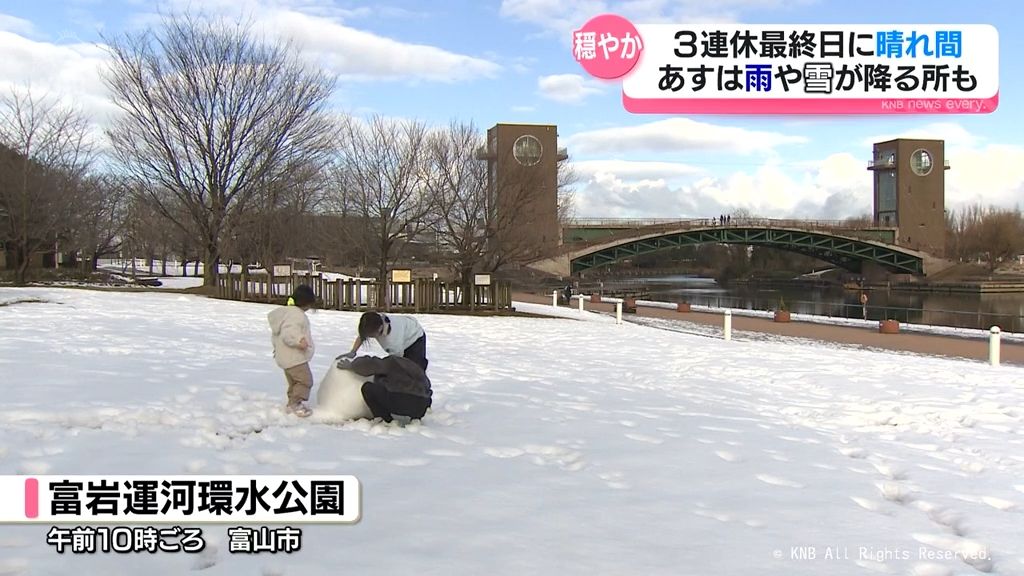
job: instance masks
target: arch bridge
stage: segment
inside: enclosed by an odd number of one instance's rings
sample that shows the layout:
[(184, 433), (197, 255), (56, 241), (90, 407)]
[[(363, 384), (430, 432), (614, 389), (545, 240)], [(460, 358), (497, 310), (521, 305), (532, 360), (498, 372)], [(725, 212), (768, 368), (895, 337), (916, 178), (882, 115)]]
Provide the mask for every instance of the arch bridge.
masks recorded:
[(527, 266), (542, 271), (563, 276), (572, 275), (641, 255), (679, 247), (711, 243), (770, 247), (814, 257), (856, 273), (863, 273), (865, 265), (880, 267), (892, 273), (922, 276), (947, 266), (947, 261), (922, 252), (899, 246), (895, 228), (868, 227), (841, 221), (817, 221), (734, 218), (723, 224), (716, 219), (662, 220), (576, 220), (564, 229), (565, 242), (553, 256), (532, 262)]

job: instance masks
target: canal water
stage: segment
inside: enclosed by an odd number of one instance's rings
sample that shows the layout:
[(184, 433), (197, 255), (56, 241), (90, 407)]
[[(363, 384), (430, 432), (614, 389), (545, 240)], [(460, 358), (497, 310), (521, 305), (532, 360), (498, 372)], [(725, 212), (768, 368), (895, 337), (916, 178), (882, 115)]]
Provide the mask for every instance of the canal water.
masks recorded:
[[(894, 319), (907, 323), (981, 329), (999, 326), (1003, 331), (1024, 332), (1024, 293), (996, 294), (954, 294), (900, 291), (878, 288), (864, 290), (868, 296), (866, 309), (860, 304), (861, 291), (832, 287), (791, 286), (777, 287), (749, 285), (719, 286), (714, 279), (682, 275), (631, 279), (623, 284), (631, 287), (646, 286), (652, 300), (671, 302), (688, 302), (694, 305), (761, 310), (776, 310), (781, 300), (792, 313), (851, 318), (863, 318), (865, 314), (869, 320)], [(615, 288), (615, 281), (605, 281), (605, 289)]]

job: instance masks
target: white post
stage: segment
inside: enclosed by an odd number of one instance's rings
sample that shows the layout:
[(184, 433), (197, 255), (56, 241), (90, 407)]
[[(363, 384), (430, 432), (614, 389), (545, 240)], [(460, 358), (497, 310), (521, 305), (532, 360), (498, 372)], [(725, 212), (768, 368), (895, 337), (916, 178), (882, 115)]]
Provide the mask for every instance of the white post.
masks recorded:
[(578, 295), (578, 311), (583, 313), (584, 309), (584, 300), (582, 295)]
[(724, 314), (724, 340), (729, 341), (731, 340), (732, 319), (732, 315), (731, 310), (727, 309)]
[(989, 361), (992, 366), (998, 366), (1000, 362), (1000, 343), (1001, 331), (998, 326), (992, 326), (990, 330), (989, 349)]
[(616, 323), (621, 325), (622, 321), (622, 302), (620, 302), (622, 301), (616, 302)]
[(557, 302), (558, 298), (558, 292), (556, 289), (552, 294), (552, 304), (553, 308), (558, 306)]

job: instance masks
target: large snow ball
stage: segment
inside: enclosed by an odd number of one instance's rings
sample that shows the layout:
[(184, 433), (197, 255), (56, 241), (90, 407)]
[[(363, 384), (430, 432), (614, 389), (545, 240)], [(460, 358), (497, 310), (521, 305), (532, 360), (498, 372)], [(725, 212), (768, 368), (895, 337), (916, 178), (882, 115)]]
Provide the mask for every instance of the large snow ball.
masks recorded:
[(332, 364), (320, 384), (317, 394), (317, 404), (315, 411), (317, 417), (325, 421), (345, 421), (363, 418), (372, 419), (372, 413), (365, 403), (361, 391), (362, 385), (373, 377), (364, 377), (352, 371), (341, 369)]

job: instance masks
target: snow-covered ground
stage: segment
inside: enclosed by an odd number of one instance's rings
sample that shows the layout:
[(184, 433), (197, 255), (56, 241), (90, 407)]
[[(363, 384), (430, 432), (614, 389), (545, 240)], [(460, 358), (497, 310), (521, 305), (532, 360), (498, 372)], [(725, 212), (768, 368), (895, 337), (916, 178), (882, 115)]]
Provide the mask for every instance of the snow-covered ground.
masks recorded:
[[(991, 331), (967, 328), (907, 323), (900, 323), (900, 329), (903, 331), (978, 339), (989, 339)], [(791, 320), (795, 321), (868, 328), (877, 328), (878, 320), (867, 320), (851, 318), (792, 313)], [(735, 316), (770, 318), (774, 317), (774, 311), (770, 311), (730, 308), (730, 313)], [(669, 309), (677, 309), (677, 303), (645, 300), (636, 300), (637, 305), (640, 306)], [(1024, 333), (1007, 332), (1000, 330), (1000, 338), (1007, 341), (1024, 342)], [(691, 310), (698, 312), (706, 312), (720, 314), (724, 314), (726, 308), (706, 306), (692, 305)], [(604, 297), (603, 302), (621, 302), (622, 298), (612, 298)], [(577, 307), (580, 296), (574, 296), (571, 307)], [(591, 296), (583, 294), (582, 299), (588, 300)]]
[[(426, 329), (436, 403), (425, 419), (405, 427), (360, 421), (339, 426), (283, 415), (284, 379), (271, 358), (265, 305), (220, 301), (182, 294), (0, 288), (0, 307), (0, 474), (354, 474), (363, 484), (363, 517), (357, 525), (303, 526), (302, 550), (291, 555), (229, 554), (225, 525), (202, 525), (209, 546), (203, 554), (59, 555), (45, 544), (48, 525), (0, 525), (0, 574), (179, 575), (198, 569), (210, 575), (428, 574), (701, 575), (1024, 574), (1024, 369), (951, 359), (847, 349), (786, 339), (730, 341), (627, 323), (618, 326), (608, 315), (519, 303), (516, 308), (563, 318), (418, 316)], [(318, 310), (310, 315), (318, 349), (312, 366), (318, 380), (334, 356), (350, 348), (359, 314)]]
[[(199, 276), (195, 276), (197, 269), (195, 263), (186, 264), (186, 275), (182, 275), (181, 263), (176, 261), (169, 261), (165, 267), (160, 261), (154, 261), (151, 266), (148, 261), (136, 258), (135, 269), (138, 274), (144, 274), (156, 277), (162, 285), (156, 288), (173, 289), (186, 289), (198, 287), (203, 285), (202, 274), (204, 270), (204, 265), (200, 263), (197, 268)], [(124, 278), (130, 282), (130, 275), (131, 265), (130, 261), (110, 260), (100, 260), (98, 268), (115, 274), (123, 272), (130, 274)], [(370, 279), (329, 272), (320, 272), (323, 278), (330, 281), (341, 280), (370, 280)], [(221, 265), (219, 269), (221, 273), (240, 273), (243, 268), (239, 265)], [(255, 274), (266, 274), (268, 270), (261, 268), (249, 270)], [(299, 274), (308, 274), (308, 271), (299, 271)]]

